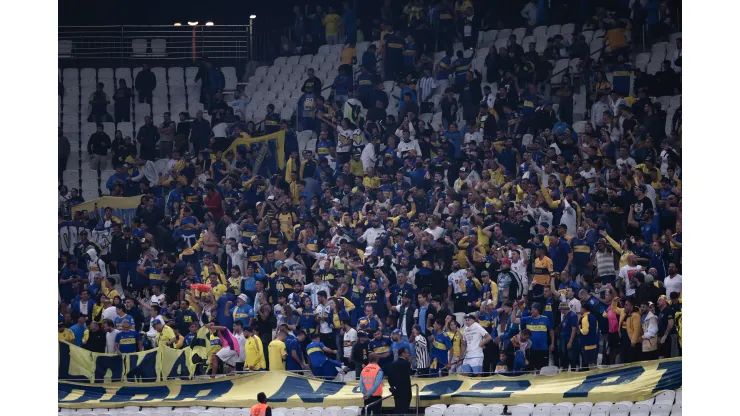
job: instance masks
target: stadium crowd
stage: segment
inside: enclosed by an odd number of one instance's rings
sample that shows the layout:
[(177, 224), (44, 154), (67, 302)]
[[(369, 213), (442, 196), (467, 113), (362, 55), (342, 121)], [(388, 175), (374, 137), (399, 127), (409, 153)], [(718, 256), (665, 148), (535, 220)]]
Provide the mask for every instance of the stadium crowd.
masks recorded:
[[(219, 89), (204, 90), (211, 120), (180, 114), (178, 123), (165, 114), (163, 125), (154, 126), (149, 117), (133, 142), (117, 135), (113, 141), (100, 129), (90, 141), (90, 154), (110, 162), (117, 171), (106, 183), (112, 195), (142, 197), (134, 219), (126, 225), (104, 206), (92, 211), (73, 210), (82, 200), (74, 190), (60, 196), (60, 223), (80, 227), (75, 242), (60, 248), (59, 291), (59, 339), (97, 352), (128, 353), (164, 346), (175, 348), (206, 347), (198, 371), (212, 375), (244, 370), (309, 370), (316, 376), (330, 378), (352, 369), (358, 375), (374, 351), (383, 370), (408, 351), (416, 376), (518, 374), (553, 364), (567, 370), (681, 355), (681, 111), (677, 109), (667, 135), (665, 113), (650, 97), (680, 93), (680, 50), (656, 76), (635, 71), (634, 86), (615, 73), (627, 69), (636, 44), (627, 40), (627, 28), (646, 18), (653, 41), (667, 36), (666, 5), (650, 0), (608, 11), (602, 8), (581, 23), (606, 30), (611, 51), (594, 60), (578, 33), (550, 38), (543, 53), (514, 39), (506, 47), (486, 55), (486, 75), (472, 69), (468, 49), (475, 47), (478, 31), (495, 24), (492, 8), (481, 19), (470, 1), (441, 1), (432, 8), (413, 0), (396, 16), (387, 0), (381, 10), (383, 21), (372, 29), (384, 41), (357, 57), (353, 47), (360, 37), (354, 12), (347, 3), (341, 16), (333, 9), (310, 20), (297, 9), (294, 28), (307, 52), (320, 43), (346, 42), (339, 74), (330, 87), (322, 86), (309, 68), (294, 120), (283, 120), (269, 108), (265, 123), (244, 122), (222, 98)], [(236, 138), (281, 132), (285, 131), (284, 169), (259, 157), (263, 145), (238, 146), (235, 152), (224, 152)], [(551, 86), (552, 58), (584, 56), (580, 74)], [(582, 129), (574, 128), (572, 90), (581, 85), (588, 87), (590, 115)], [(520, 13), (530, 29), (547, 21), (547, 12), (571, 17), (534, 0)], [(398, 81), (398, 117), (387, 114), (389, 99), (382, 80)], [(111, 244), (105, 251), (89, 237), (101, 228), (111, 232)], [(430, 123), (434, 91), (442, 90), (440, 124)], [(297, 134), (310, 131), (316, 147), (301, 148)], [(159, 172), (153, 162), (160, 157), (168, 159), (166, 172)], [(205, 65), (204, 84), (220, 81)], [(434, 63), (436, 48), (446, 51), (444, 59)], [(454, 40), (462, 41), (465, 50), (452, 51)], [(320, 95), (321, 88), (331, 88), (330, 100)], [(221, 135), (215, 130), (223, 121), (229, 129)], [(481, 88), (484, 78), (500, 89)]]

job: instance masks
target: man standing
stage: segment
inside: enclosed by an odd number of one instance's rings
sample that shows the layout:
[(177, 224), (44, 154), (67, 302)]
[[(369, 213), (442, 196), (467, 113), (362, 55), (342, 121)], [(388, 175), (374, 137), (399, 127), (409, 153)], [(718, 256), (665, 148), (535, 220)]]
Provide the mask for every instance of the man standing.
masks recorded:
[(448, 289), (447, 293), (448, 297), (448, 302), (453, 301), (453, 306), (454, 312), (465, 312), (467, 308), (467, 298), (466, 287), (467, 273), (465, 269), (461, 269), (458, 261), (454, 258), (452, 265), (453, 272), (448, 275)]
[(429, 373), (430, 359), (427, 340), (424, 334), (425, 333), (420, 325), (415, 325), (412, 331), (412, 335), (411, 339), (413, 343), (415, 354), (416, 371), (417, 377), (427, 377)]
[(463, 359), (462, 370), (463, 375), (471, 376), (475, 374), (480, 375), (482, 371), (484, 358), (483, 347), (487, 344), (492, 341), (491, 336), (477, 321), (474, 315), (466, 315), (465, 322), (462, 352)]
[[(520, 328), (527, 328), (531, 333), (531, 363), (533, 369), (539, 370), (543, 367), (548, 365), (549, 355), (549, 351), (554, 351), (555, 336), (552, 321), (546, 316), (541, 315), (542, 308), (539, 303), (533, 303), (531, 307), (531, 316), (520, 318), (516, 318), (512, 321), (516, 324), (520, 324)], [(548, 333), (550, 342), (548, 352)]]
[(579, 356), (579, 349), (578, 339), (576, 335), (578, 330), (578, 318), (574, 312), (570, 308), (567, 302), (560, 303), (559, 309), (562, 314), (559, 337), (559, 341), (560, 367), (567, 371), (569, 367), (578, 368), (580, 363)]
[(108, 152), (111, 148), (112, 143), (110, 138), (104, 131), (103, 124), (97, 124), (97, 131), (91, 135), (88, 142), (87, 149), (90, 159), (90, 167), (94, 170), (103, 170), (107, 169), (108, 159)]
[(140, 144), (140, 157), (145, 160), (154, 161), (157, 155), (156, 145), (160, 138), (160, 134), (156, 126), (152, 122), (151, 116), (144, 116), (144, 125), (140, 127), (137, 136), (137, 140)]
[(265, 354), (264, 353), (262, 341), (259, 336), (256, 335), (253, 326), (248, 326), (244, 328), (244, 332), (247, 339), (245, 344), (246, 354), (245, 369), (252, 371), (257, 371), (266, 370)]
[(147, 64), (143, 64), (142, 70), (137, 75), (135, 79), (135, 87), (138, 93), (139, 99), (139, 103), (147, 103), (152, 105), (152, 92), (156, 86), (156, 78)]
[(675, 311), (668, 303), (668, 299), (665, 295), (661, 295), (658, 299), (659, 314), (658, 315), (658, 322), (659, 356), (662, 358), (669, 358), (677, 356), (677, 349), (675, 345), (677, 338), (677, 332), (675, 328)]
[(276, 337), (268, 346), (268, 356), (270, 361), (270, 365), (269, 367), (271, 371), (286, 371), (287, 351), (285, 341), (287, 337), (287, 333), (283, 330), (279, 330)]
[(374, 353), (370, 353), (369, 358), (369, 364), (361, 371), (360, 386), (360, 390), (363, 394), (364, 406), (368, 406), (368, 412), (371, 414), (381, 414), (382, 405), (379, 401), (383, 393), (383, 372), (378, 363), (379, 356)]
[(597, 364), (600, 337), (598, 327), (598, 322), (596, 318), (591, 312), (586, 302), (582, 302), (582, 314), (579, 323), (581, 337), (580, 342), (582, 350), (583, 365), (591, 368), (595, 368)]
[(390, 389), (394, 396), (395, 410), (395, 414), (401, 415), (409, 413), (409, 407), (411, 399), (411, 360), (409, 351), (403, 347), (398, 350), (398, 358), (389, 366), (388, 380)]

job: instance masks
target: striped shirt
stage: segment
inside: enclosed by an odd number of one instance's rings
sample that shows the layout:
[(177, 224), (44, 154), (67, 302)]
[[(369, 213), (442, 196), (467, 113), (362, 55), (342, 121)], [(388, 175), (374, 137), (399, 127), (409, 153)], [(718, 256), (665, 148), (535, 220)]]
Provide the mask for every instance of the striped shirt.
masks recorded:
[(430, 359), (427, 345), (427, 341), (423, 334), (416, 336), (414, 341), (415, 357), (415, 368), (419, 369), (430, 368)]
[(432, 94), (434, 90), (438, 86), (436, 82), (432, 76), (424, 77), (419, 80), (417, 90), (420, 92), (419, 97), (419, 102), (429, 102), (432, 98)]
[(614, 257), (611, 251), (605, 250), (603, 253), (599, 251), (595, 251), (595, 256), (597, 271), (598, 276), (616, 276), (616, 271), (614, 265)]

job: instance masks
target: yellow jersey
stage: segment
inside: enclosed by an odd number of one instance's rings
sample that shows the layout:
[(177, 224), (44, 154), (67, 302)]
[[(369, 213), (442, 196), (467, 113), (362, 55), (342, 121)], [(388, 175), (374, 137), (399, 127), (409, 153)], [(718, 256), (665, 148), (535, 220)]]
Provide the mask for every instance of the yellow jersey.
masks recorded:
[(553, 262), (549, 257), (545, 256), (540, 260), (539, 258), (535, 258), (533, 270), (533, 281), (537, 284), (544, 285), (548, 285), (550, 281), (550, 275), (553, 271)]
[(269, 367), (271, 371), (281, 370), (284, 371), (286, 370), (285, 357), (287, 357), (287, 351), (285, 343), (278, 339), (276, 339), (269, 343), (268, 350), (269, 362), (270, 366)]

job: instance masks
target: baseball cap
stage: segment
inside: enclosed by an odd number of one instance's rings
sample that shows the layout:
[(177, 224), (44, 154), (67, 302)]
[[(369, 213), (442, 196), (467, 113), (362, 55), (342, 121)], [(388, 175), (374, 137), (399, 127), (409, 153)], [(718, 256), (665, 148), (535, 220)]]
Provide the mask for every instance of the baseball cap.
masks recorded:
[(482, 271), (481, 276), (489, 276), (489, 272), (487, 271)]
[(541, 305), (538, 303), (536, 302), (531, 305), (531, 308), (534, 308), (538, 310), (538, 311), (542, 311)]
[(250, 332), (254, 332), (254, 330), (252, 326), (248, 325), (249, 326), (243, 327), (244, 331)]
[(561, 302), (559, 306), (559, 309), (562, 310), (569, 310), (570, 308), (569, 304), (566, 302)]
[(397, 334), (401, 335), (402, 333), (403, 332), (399, 329), (395, 329), (392, 333), (393, 334)]
[(284, 263), (282, 260), (278, 260), (274, 263), (274, 267), (276, 268), (280, 266)]
[(331, 201), (334, 203), (341, 203), (341, 201), (337, 198), (335, 198)]
[(368, 334), (367, 333), (363, 331), (359, 331), (358, 334), (357, 334), (359, 338), (368, 338)]
[(518, 242), (516, 238), (514, 237), (510, 237), (507, 241), (512, 244), (517, 244)]
[(549, 228), (549, 223), (545, 222), (541, 222), (539, 225), (545, 228)]
[(156, 320), (153, 320), (152, 325), (156, 326), (157, 325), (162, 324), (164, 323), (160, 320), (158, 319), (154, 319)]
[(249, 301), (248, 300), (248, 299), (246, 295), (247, 294), (240, 294), (238, 297), (238, 299), (240, 299), (244, 301), (245, 302)]
[(412, 297), (411, 293), (409, 292), (411, 291), (403, 291), (401, 294), (402, 297), (405, 297), (411, 299)]
[(506, 264), (511, 265), (511, 260), (508, 258), (503, 258), (501, 261), (502, 264)]
[(476, 320), (476, 317), (474, 315), (470, 314), (469, 314), (465, 316), (465, 319), (471, 319)]

